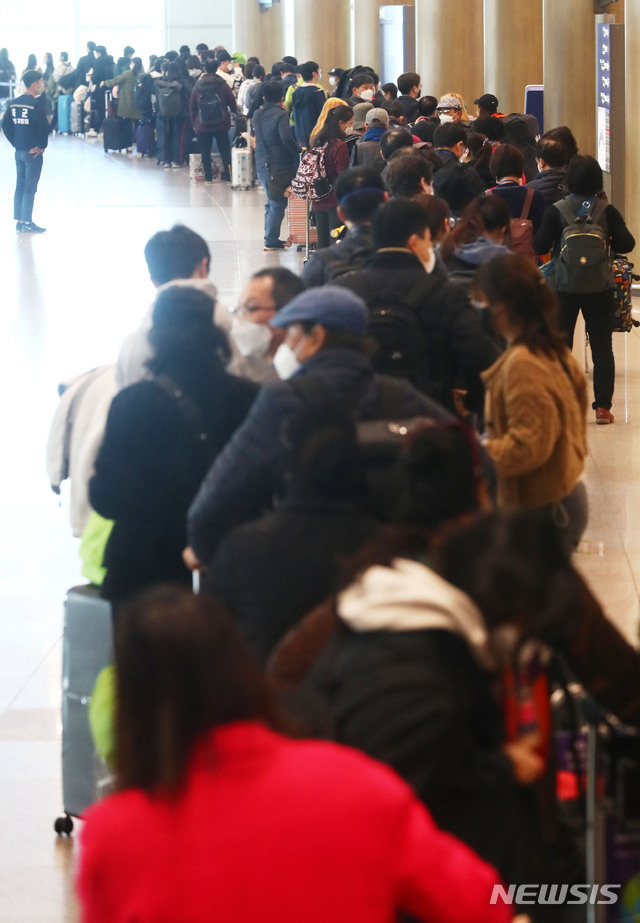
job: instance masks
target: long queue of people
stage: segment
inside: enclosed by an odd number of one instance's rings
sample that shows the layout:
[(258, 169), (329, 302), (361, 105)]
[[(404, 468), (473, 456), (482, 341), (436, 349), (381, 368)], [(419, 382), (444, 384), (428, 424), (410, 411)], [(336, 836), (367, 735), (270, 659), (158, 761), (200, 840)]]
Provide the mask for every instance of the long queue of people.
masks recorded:
[[(278, 63), (272, 81), (257, 76), (241, 101), (253, 117), (258, 173), (266, 188), (265, 245), (279, 250), (279, 208), (296, 176), (300, 151), (321, 151), (324, 169), (308, 175), (321, 244), (299, 275), (277, 265), (255, 271), (232, 310), (218, 302), (211, 253), (203, 238), (182, 225), (148, 240), (144, 259), (157, 294), (140, 326), (124, 341), (115, 365), (88, 373), (65, 390), (49, 446), (58, 473), (71, 468), (75, 521), (93, 578), (112, 607), (115, 636), (115, 794), (88, 811), (77, 886), (86, 921), (209, 919), (286, 921), (507, 920), (518, 910), (536, 921), (574, 921), (573, 905), (495, 899), (511, 886), (584, 883), (584, 818), (570, 826), (555, 797), (554, 683), (576, 679), (623, 722), (640, 722), (638, 655), (608, 619), (570, 559), (586, 523), (587, 383), (566, 336), (580, 309), (602, 338), (594, 383), (596, 422), (609, 422), (613, 382), (603, 353), (612, 346), (613, 281), (599, 264), (582, 289), (572, 290), (558, 252), (570, 217), (584, 207), (608, 248), (623, 253), (635, 244), (618, 211), (602, 201), (602, 174), (596, 160), (578, 153), (568, 128), (548, 132), (533, 145), (540, 173), (528, 179), (524, 146), (495, 137), (506, 130), (493, 98), (479, 97), (480, 116), (473, 127), (460, 97), (422, 98), (419, 75), (401, 75), (396, 100), (369, 69), (333, 74), (337, 96), (325, 98), (317, 64)], [(545, 280), (536, 254), (555, 258)], [(193, 571), (200, 573), (200, 594), (191, 592)], [(329, 234), (333, 224), (344, 226), (338, 243)]]

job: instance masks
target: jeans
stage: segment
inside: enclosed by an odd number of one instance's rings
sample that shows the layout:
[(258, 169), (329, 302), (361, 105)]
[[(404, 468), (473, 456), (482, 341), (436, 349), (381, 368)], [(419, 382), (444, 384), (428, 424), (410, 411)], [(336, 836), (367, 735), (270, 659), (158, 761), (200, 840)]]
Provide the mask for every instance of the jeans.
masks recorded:
[(264, 234), (264, 240), (265, 246), (273, 246), (277, 245), (280, 238), (280, 232), (287, 205), (287, 201), (286, 197), (279, 198), (274, 200), (269, 199), (268, 192), (268, 186), (269, 170), (266, 164), (262, 164), (257, 161), (256, 166), (259, 181), (267, 194), (267, 201), (265, 205)]
[(578, 314), (582, 311), (591, 349), (593, 364), (594, 401), (592, 405), (594, 409), (599, 407), (610, 409), (614, 390), (615, 372), (615, 364), (612, 346), (612, 336), (615, 308), (614, 291), (584, 295), (561, 293), (558, 296), (560, 304), (559, 318), (559, 326), (564, 333), (571, 349), (573, 345), (573, 337)]
[(211, 157), (212, 143), (215, 139), (222, 161), (222, 180), (230, 180), (230, 172), (231, 150), (227, 133), (223, 131), (217, 132), (206, 132), (198, 133), (197, 136), (206, 181), (212, 181)]
[(16, 150), (15, 155), (17, 178), (14, 200), (14, 220), (22, 222), (31, 222), (35, 196), (43, 164), (43, 154), (35, 156), (25, 151)]

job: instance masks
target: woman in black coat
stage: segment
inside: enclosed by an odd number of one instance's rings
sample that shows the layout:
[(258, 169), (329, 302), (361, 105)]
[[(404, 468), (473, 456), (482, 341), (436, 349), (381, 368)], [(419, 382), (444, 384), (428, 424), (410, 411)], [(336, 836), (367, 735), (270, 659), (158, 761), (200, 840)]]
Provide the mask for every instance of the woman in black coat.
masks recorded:
[(224, 333), (214, 326), (212, 299), (198, 290), (174, 285), (160, 293), (154, 306), (153, 325), (148, 337), (155, 352), (148, 365), (155, 378), (129, 386), (116, 395), (110, 408), (105, 435), (90, 485), (90, 504), (104, 517), (115, 521), (105, 552), (106, 575), (101, 594), (116, 604), (139, 589), (159, 581), (190, 582), (191, 576), (181, 557), (186, 544), (186, 512), (210, 465), (244, 419), (257, 393), (257, 385), (226, 373), (224, 364), (230, 354)]

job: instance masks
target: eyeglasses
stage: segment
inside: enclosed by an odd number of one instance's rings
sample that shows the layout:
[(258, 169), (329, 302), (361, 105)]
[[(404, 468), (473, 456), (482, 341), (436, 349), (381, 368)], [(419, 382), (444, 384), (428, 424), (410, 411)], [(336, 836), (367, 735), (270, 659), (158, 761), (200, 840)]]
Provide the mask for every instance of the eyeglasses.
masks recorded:
[(461, 111), (460, 107), (439, 108), (439, 107), (435, 110), (438, 112), (444, 112), (442, 113), (450, 112), (454, 112)]
[(232, 315), (249, 317), (262, 312), (273, 313), (277, 310), (275, 305), (266, 306), (254, 304), (250, 302), (241, 305), (229, 307), (229, 311)]

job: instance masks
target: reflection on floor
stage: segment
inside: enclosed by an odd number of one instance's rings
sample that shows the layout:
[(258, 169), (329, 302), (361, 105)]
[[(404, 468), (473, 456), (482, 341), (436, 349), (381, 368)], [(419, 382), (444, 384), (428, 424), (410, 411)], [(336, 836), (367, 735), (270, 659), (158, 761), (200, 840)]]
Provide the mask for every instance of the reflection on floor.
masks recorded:
[[(281, 254), (262, 253), (262, 216), (264, 197), (260, 191), (234, 193), (225, 185), (195, 186), (184, 171), (165, 171), (149, 161), (103, 152), (99, 144), (57, 136), (48, 149), (33, 218), (49, 230), (41, 236), (16, 235), (10, 218), (13, 189), (12, 152), (4, 139), (0, 140), (0, 188), (6, 220), (0, 232), (3, 295), (0, 316), (0, 415), (4, 448), (0, 455), (0, 481), (3, 485), (0, 542), (0, 810), (4, 834), (0, 839), (0, 923), (60, 923), (77, 919), (70, 881), (76, 840), (56, 839), (51, 824), (60, 811), (59, 720), (62, 602), (66, 588), (80, 581), (76, 541), (71, 538), (64, 496), (61, 505), (49, 489), (44, 468), (44, 449), (50, 420), (57, 403), (56, 383), (81, 371), (114, 360), (120, 341), (141, 319), (153, 295), (143, 259), (143, 245), (154, 231), (181, 221), (206, 237), (212, 252), (212, 277), (224, 302), (233, 303), (244, 277), (266, 263), (280, 263), (297, 270), (301, 259), (292, 249)], [(589, 426), (591, 451), (586, 476), (592, 509), (588, 535), (593, 553), (578, 556), (579, 565), (599, 593), (612, 617), (631, 635), (637, 632), (640, 531), (633, 528), (640, 511), (640, 426), (639, 334), (616, 337), (617, 364), (616, 423), (611, 427)]]

